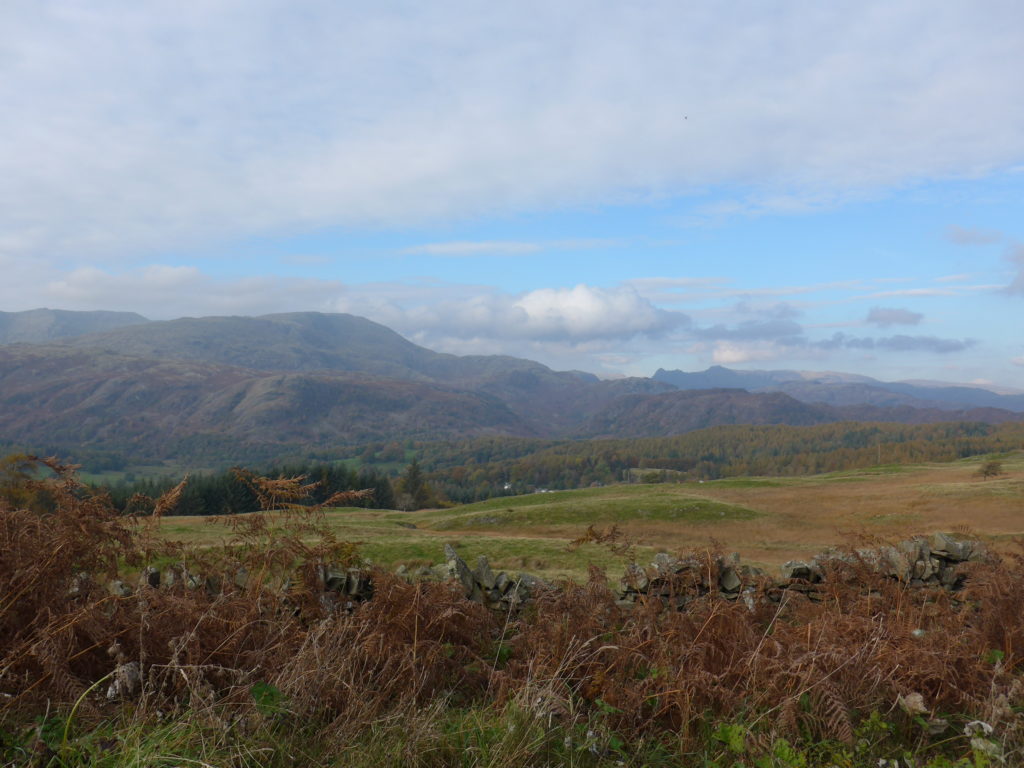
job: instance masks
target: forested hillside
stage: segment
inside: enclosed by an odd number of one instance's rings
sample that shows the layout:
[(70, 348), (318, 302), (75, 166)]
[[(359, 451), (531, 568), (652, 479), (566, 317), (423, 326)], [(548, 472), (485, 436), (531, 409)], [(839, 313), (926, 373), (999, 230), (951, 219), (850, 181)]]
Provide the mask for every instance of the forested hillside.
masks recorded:
[[(857, 377), (833, 373), (813, 386), (841, 387), (843, 406), (803, 402), (783, 392), (726, 388), (677, 390), (671, 382), (639, 377), (604, 380), (580, 371), (556, 371), (534, 361), (504, 356), (441, 354), (412, 343), (381, 324), (348, 314), (299, 313), (248, 317), (212, 317), (129, 324), (140, 317), (71, 313), (77, 332), (104, 322), (123, 325), (110, 331), (75, 336), (60, 343), (0, 345), (0, 443), (12, 450), (66, 457), (94, 471), (169, 460), (192, 467), (217, 468), (315, 456), (350, 456), (372, 441), (431, 442), (496, 437), (549, 440), (668, 438), (721, 425), (774, 425), (807, 426), (849, 421), (921, 424), (948, 422), (1022, 422), (1024, 413), (992, 407), (959, 407), (916, 399), (885, 390), (886, 406), (846, 403), (867, 386)], [(771, 384), (769, 373), (717, 370), (684, 376), (681, 383)], [(778, 372), (784, 385), (808, 383), (796, 372)], [(987, 402), (1017, 403), (1012, 397), (987, 392)], [(588, 474), (596, 482), (610, 477), (602, 471)], [(938, 388), (943, 397), (960, 390)], [(543, 472), (537, 483), (554, 482)]]
[(539, 488), (574, 488), (629, 479), (632, 469), (669, 470), (671, 480), (691, 481), (750, 475), (799, 475), (873, 466), (930, 461), (948, 461), (969, 456), (1024, 448), (1024, 424), (955, 423), (931, 425), (910, 425), (848, 422), (806, 427), (777, 426), (724, 426), (696, 431), (676, 437), (569, 441), (545, 441), (492, 439), (467, 442), (419, 445), (415, 447), (431, 481), (452, 500), (462, 502)]
[[(686, 482), (749, 475), (801, 475), (876, 466), (954, 459), (1024, 449), (1024, 424), (958, 423), (931, 425), (866, 424), (849, 422), (805, 427), (777, 426), (734, 426), (710, 428), (668, 438), (557, 441), (503, 438), (401, 444), (394, 442), (370, 443), (345, 456), (323, 453), (308, 460), (257, 464), (253, 468), (276, 477), (304, 475), (321, 483), (326, 492), (374, 487), (374, 494), (365, 505), (390, 508), (399, 496), (389, 484), (410, 461), (418, 461), (434, 495), (431, 503), (463, 503), (543, 489), (566, 489), (638, 479)], [(230, 470), (193, 478), (183, 498), (178, 514), (220, 514), (254, 509), (254, 502)], [(179, 478), (114, 484), (111, 490), (117, 506), (123, 510), (134, 493), (154, 496), (170, 488)], [(339, 460), (362, 466), (358, 471)]]

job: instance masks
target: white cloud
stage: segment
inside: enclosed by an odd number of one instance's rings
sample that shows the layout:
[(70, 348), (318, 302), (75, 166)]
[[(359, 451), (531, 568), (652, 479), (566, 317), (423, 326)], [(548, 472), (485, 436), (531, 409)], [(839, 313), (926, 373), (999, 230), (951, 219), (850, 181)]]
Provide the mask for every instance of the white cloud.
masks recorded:
[[(857, 290), (865, 288), (862, 280), (850, 280), (802, 285), (793, 285), (765, 288), (727, 287), (732, 280), (723, 277), (695, 278), (654, 277), (650, 278), (636, 278), (625, 280), (622, 285), (633, 288), (645, 297), (659, 304), (677, 304), (705, 300), (738, 299), (741, 305), (756, 306), (752, 299), (794, 296), (842, 290)], [(773, 306), (790, 306), (784, 302)]]
[(405, 286), (399, 285), (376, 285), (370, 291), (349, 292), (334, 304), (337, 309), (369, 316), (402, 331), (420, 334), (421, 338), (432, 338), (548, 341), (571, 344), (578, 344), (603, 340), (623, 340), (638, 336), (658, 336), (690, 322), (685, 315), (660, 309), (629, 288), (603, 289), (582, 284), (570, 289), (540, 289), (519, 295), (510, 295), (491, 288), (463, 286)]
[(567, 337), (572, 339), (609, 338), (626, 338), (639, 334), (659, 334), (685, 322), (684, 316), (657, 308), (630, 289), (603, 290), (580, 284), (571, 289), (540, 289), (525, 294), (514, 303), (514, 307), (525, 312), (527, 320), (526, 325), (529, 334), (539, 337)]
[[(978, 341), (971, 339), (950, 339), (931, 336), (909, 336), (900, 334), (894, 336), (875, 339), (867, 339), (862, 341), (871, 343), (865, 344), (866, 348), (881, 348), (899, 352), (911, 352), (920, 351), (937, 354), (947, 354), (957, 352), (962, 352), (976, 345)], [(854, 347), (853, 339), (849, 341), (848, 346)]]
[(119, 275), (113, 275), (95, 267), (87, 267), (76, 269), (49, 283), (48, 292), (56, 299), (73, 304), (80, 301), (135, 300), (142, 294), (168, 296), (167, 291), (195, 290), (205, 279), (196, 267), (182, 266), (151, 265), (142, 269)]
[(664, 305), (681, 305), (705, 298), (711, 293), (721, 289), (729, 281), (724, 278), (652, 277), (630, 279), (623, 282), (624, 287), (630, 287), (652, 302)]
[(273, 276), (260, 276), (235, 279), (216, 279), (191, 266), (150, 265), (143, 268), (114, 273), (94, 267), (84, 267), (64, 273), (55, 273), (42, 283), (23, 281), (1, 294), (7, 307), (26, 309), (37, 306), (50, 306), (78, 310), (114, 309), (137, 312), (152, 319), (169, 319), (173, 317), (235, 314), (250, 315), (287, 311), (328, 310), (332, 301), (345, 289), (341, 282)]
[(287, 265), (304, 266), (308, 267), (313, 266), (325, 266), (331, 264), (331, 257), (321, 254), (311, 254), (295, 253), (281, 256), (278, 260), (281, 264)]
[(1010, 285), (1006, 286), (1004, 290), (1011, 294), (1019, 294), (1024, 295), (1024, 245), (1018, 244), (1014, 244), (1009, 251), (1006, 258), (1017, 268), (1017, 273)]
[[(838, 332), (828, 339), (811, 340), (801, 336), (771, 338), (745, 337), (741, 332), (720, 334), (711, 346), (713, 363), (726, 365), (758, 361), (805, 359), (820, 359), (837, 350), (869, 352), (898, 353), (902, 354), (918, 352), (941, 355), (966, 351), (978, 343), (971, 339), (948, 339), (931, 336), (918, 336), (896, 335), (888, 337), (852, 337)], [(708, 329), (702, 333), (710, 338), (714, 329)]]
[(859, 350), (881, 350), (895, 352), (925, 352), (939, 355), (965, 351), (977, 345), (977, 341), (973, 339), (954, 339), (931, 336), (912, 336), (901, 334), (885, 337), (853, 337), (837, 332), (831, 338), (808, 343), (811, 347), (826, 350), (846, 349)]
[(735, 311), (745, 316), (753, 316), (763, 320), (777, 321), (786, 320), (792, 320), (802, 315), (803, 311), (790, 302), (758, 302), (745, 299), (736, 303), (734, 307)]
[(459, 241), (427, 244), (403, 249), (402, 253), (450, 256), (501, 255), (511, 255), (536, 252), (542, 249), (541, 244), (528, 242), (496, 241), (474, 242)]
[(621, 241), (604, 239), (570, 239), (564, 240), (533, 242), (511, 241), (455, 241), (424, 244), (403, 249), (400, 253), (413, 255), (450, 256), (513, 255), (536, 253), (549, 250), (575, 250), (607, 247), (619, 244)]
[(762, 339), (783, 341), (788, 339), (791, 344), (796, 340), (802, 340), (803, 329), (801, 325), (789, 319), (769, 319), (756, 321), (743, 321), (732, 327), (721, 325), (700, 329), (695, 329), (695, 335), (701, 338), (739, 340), (755, 340)]
[(624, 283), (639, 290), (658, 290), (703, 288), (720, 284), (726, 282), (725, 278), (664, 277), (663, 277), (650, 277), (646, 278), (633, 278)]
[(914, 288), (907, 289), (873, 292), (864, 298), (916, 297), (926, 297), (949, 296), (955, 295), (954, 291), (950, 289), (926, 288)]
[(895, 308), (874, 307), (867, 313), (866, 322), (883, 327), (888, 327), (894, 325), (918, 325), (925, 315), (905, 309)]
[(712, 362), (721, 365), (732, 365), (750, 362), (774, 360), (793, 356), (793, 348), (770, 341), (747, 341), (743, 342), (731, 341), (722, 341), (714, 344), (712, 352)]
[(8, 254), (86, 259), (92, 254), (166, 249), (207, 239), (317, 226), (387, 225), (659, 197), (733, 184), (750, 191), (739, 207), (800, 211), (879, 189), (928, 179), (973, 176), (1018, 165), (1024, 152), (1024, 103), (1012, 62), (1024, 46), (1024, 32), (1015, 3), (992, 3), (980, 14), (974, 2), (855, 2), (767, 7), (755, 0), (741, 0), (726, 12), (714, 4), (588, 2), (473, 4), (452, 0), (401, 7), (310, 0), (299, 10), (282, 0), (227, 0), (198, 4), (14, 0), (6, 4), (0, 32), (0, 231)]
[(1000, 232), (992, 230), (969, 228), (964, 228), (954, 225), (947, 227), (946, 238), (951, 242), (958, 245), (975, 245), (990, 244), (999, 242), (1003, 237)]
[(333, 280), (263, 276), (240, 278), (215, 277), (195, 267), (153, 264), (140, 269), (118, 270), (93, 266), (64, 271), (46, 262), (32, 265), (0, 256), (5, 279), (0, 286), (0, 304), (7, 312), (44, 306), (68, 309), (115, 309), (133, 311), (154, 319), (190, 316), (236, 314), (251, 315), (291, 311), (342, 311), (368, 317), (429, 348), (459, 354), (506, 354), (538, 360), (558, 369), (577, 368), (590, 371), (648, 373), (659, 365), (678, 368), (681, 359), (730, 365), (772, 361), (787, 367), (800, 360), (852, 359), (905, 360), (925, 354), (936, 358), (974, 349), (978, 344), (971, 339), (918, 336), (859, 337), (836, 333), (827, 338), (815, 338), (820, 329), (799, 324), (800, 310), (786, 303), (733, 302), (711, 311), (715, 322), (694, 323), (688, 314), (666, 310), (630, 285), (607, 287), (580, 284), (570, 288), (546, 288), (515, 294), (487, 285), (461, 284), (432, 280), (352, 285)]
[(777, 296), (798, 295), (844, 289), (848, 290), (861, 288), (861, 281), (856, 280), (834, 282), (805, 285), (797, 285), (756, 289), (739, 289), (720, 292), (717, 297), (737, 297), (741, 298), (759, 296)]

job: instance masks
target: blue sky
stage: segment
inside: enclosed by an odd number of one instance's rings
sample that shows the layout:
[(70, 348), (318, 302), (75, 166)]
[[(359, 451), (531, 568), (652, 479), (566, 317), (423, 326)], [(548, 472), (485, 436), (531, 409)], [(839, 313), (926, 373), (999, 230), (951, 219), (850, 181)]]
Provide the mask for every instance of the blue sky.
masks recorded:
[(0, 13), (0, 244), (0, 308), (125, 309), (154, 318), (308, 310), (352, 312), (372, 318), (431, 348), (449, 352), (513, 354), (608, 375), (650, 375), (657, 368), (737, 367), (848, 371), (884, 378), (991, 382), (1024, 389), (1024, 84), (1024, 10), (1017, 2), (737, 2), (733, 4), (658, 2), (387, 3), (219, 1), (201, 3), (12, 1)]

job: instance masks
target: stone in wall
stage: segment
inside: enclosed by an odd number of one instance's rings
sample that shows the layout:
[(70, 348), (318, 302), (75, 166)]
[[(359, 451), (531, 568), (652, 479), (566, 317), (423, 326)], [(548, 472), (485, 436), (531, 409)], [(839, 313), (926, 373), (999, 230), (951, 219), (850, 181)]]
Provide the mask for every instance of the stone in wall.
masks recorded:
[(522, 604), (539, 590), (552, 587), (547, 582), (533, 575), (524, 573), (513, 576), (503, 571), (495, 574), (485, 556), (478, 557), (476, 567), (471, 569), (451, 545), (447, 543), (444, 548), (445, 563), (431, 567), (421, 567), (411, 571), (401, 566), (395, 573), (410, 581), (421, 580), (449, 580), (457, 582), (467, 598), (496, 610), (510, 610)]

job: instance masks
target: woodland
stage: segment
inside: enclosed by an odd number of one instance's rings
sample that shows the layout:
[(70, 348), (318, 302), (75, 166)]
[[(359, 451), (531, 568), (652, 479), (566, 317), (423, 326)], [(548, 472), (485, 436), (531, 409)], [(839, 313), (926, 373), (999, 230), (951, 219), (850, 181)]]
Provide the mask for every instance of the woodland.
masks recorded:
[[(373, 488), (373, 494), (360, 502), (363, 506), (406, 509), (470, 502), (545, 489), (567, 489), (634, 480), (688, 482), (740, 476), (796, 476), (888, 464), (941, 461), (1012, 450), (1024, 444), (1024, 424), (955, 423), (928, 425), (842, 423), (807, 427), (775, 426), (720, 426), (673, 437), (639, 439), (554, 441), (502, 438), (420, 443), (376, 442), (356, 447), (343, 457), (298, 458), (250, 466), (252, 470), (278, 477), (304, 475), (320, 484), (314, 503), (337, 491)], [(173, 514), (210, 515), (254, 511), (257, 507), (254, 496), (231, 468), (191, 475)], [(130, 499), (138, 494), (155, 498), (179, 482), (181, 475), (100, 483), (111, 495), (116, 509), (131, 512)], [(411, 499), (398, 498), (405, 492), (403, 476), (414, 461), (423, 481), (415, 481)], [(426, 481), (428, 492), (419, 490)]]

